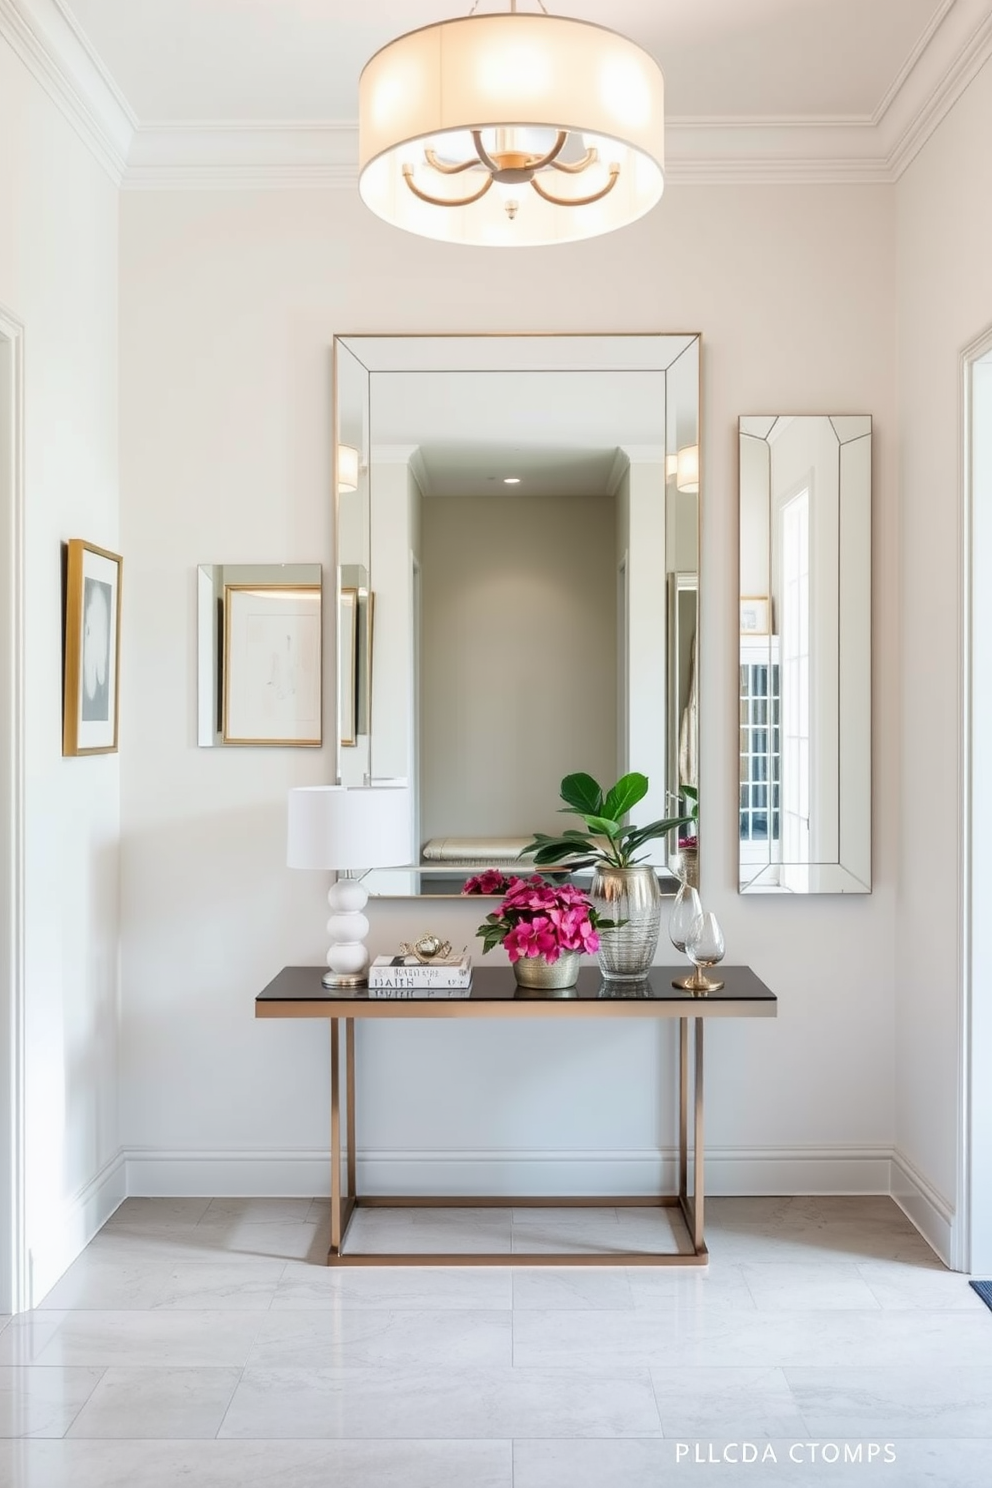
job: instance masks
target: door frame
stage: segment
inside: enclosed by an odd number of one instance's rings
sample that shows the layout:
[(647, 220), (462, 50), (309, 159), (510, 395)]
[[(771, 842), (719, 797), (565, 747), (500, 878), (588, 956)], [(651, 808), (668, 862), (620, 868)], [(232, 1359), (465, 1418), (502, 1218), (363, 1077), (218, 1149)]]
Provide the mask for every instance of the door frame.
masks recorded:
[[(992, 1204), (978, 1197), (989, 1190), (992, 1177), (992, 1101), (981, 1092), (988, 1087), (987, 1073), (979, 1069), (980, 1051), (992, 1036), (992, 980), (977, 973), (979, 942), (973, 928), (985, 924), (981, 899), (984, 886), (992, 881), (992, 834), (975, 831), (976, 764), (992, 742), (992, 669), (985, 675), (982, 650), (976, 647), (976, 594), (982, 593), (981, 571), (992, 566), (992, 505), (987, 519), (978, 513), (974, 463), (974, 375), (977, 364), (992, 355), (992, 325), (962, 350), (960, 359), (961, 419), (960, 453), (962, 502), (961, 559), (961, 868), (961, 974), (959, 996), (958, 1162), (958, 1202), (951, 1226), (951, 1264), (956, 1270), (992, 1269)], [(989, 723), (984, 723), (978, 701), (982, 695), (989, 696)]]
[(24, 1067), (25, 996), (26, 992), (24, 910), (25, 852), (24, 692), (25, 678), (24, 562), (25, 532), (24, 415), (24, 325), (0, 302), (0, 399), (0, 427), (9, 437), (9, 456), (0, 465), (0, 594), (4, 595), (0, 642), (0, 942), (3, 967), (0, 976), (0, 1264), (0, 1312), (17, 1312), (29, 1306), (25, 1214)]

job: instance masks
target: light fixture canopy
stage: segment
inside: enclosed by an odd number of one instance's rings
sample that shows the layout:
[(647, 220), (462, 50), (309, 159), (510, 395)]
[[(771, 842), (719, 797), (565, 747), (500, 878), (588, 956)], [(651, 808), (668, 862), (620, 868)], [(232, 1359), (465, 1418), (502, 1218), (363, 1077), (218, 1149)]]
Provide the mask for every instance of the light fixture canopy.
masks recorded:
[(436, 24), (401, 36), (374, 55), (362, 72), (359, 88), (361, 197), (373, 212), (398, 227), (434, 239), (486, 246), (532, 246), (573, 241), (608, 232), (638, 219), (658, 202), (664, 187), (664, 83), (658, 63), (632, 41), (602, 26), (543, 13), (519, 13), (513, 0), (510, 13), (472, 15)]

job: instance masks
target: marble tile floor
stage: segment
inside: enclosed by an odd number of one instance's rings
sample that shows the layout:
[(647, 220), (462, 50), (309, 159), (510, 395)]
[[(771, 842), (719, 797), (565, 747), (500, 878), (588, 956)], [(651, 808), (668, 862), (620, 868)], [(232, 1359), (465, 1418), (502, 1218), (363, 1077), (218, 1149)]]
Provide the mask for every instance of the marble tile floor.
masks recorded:
[[(873, 1197), (712, 1199), (706, 1227), (712, 1262), (706, 1271), (626, 1269), (420, 1268), (328, 1270), (327, 1200), (134, 1199), (126, 1202), (39, 1306), (0, 1327), (0, 1488), (574, 1488), (733, 1488), (745, 1484), (984, 1488), (992, 1482), (992, 1315), (960, 1275), (948, 1273), (891, 1200)], [(438, 1241), (465, 1251), (672, 1245), (668, 1214), (604, 1209), (586, 1211), (365, 1211), (362, 1245), (430, 1250)]]

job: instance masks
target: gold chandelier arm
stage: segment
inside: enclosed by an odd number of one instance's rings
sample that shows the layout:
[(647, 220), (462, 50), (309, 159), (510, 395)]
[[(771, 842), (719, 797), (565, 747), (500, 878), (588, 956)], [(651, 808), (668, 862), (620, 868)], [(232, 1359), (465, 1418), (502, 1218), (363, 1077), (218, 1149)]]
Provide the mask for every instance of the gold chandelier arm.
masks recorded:
[(481, 162), (477, 159), (470, 158), (466, 161), (454, 164), (446, 163), (439, 158), (434, 150), (425, 147), (424, 153), (426, 162), (436, 171), (445, 175), (454, 175), (473, 168), (478, 168)]
[(610, 166), (609, 179), (606, 185), (599, 191), (580, 198), (560, 198), (553, 195), (543, 188), (536, 177), (531, 180), (530, 184), (538, 195), (551, 204), (558, 206), (577, 207), (591, 204), (604, 198), (613, 189), (620, 174), (620, 166), (615, 164)]
[(438, 198), (423, 191), (415, 182), (413, 178), (414, 173), (412, 165), (406, 164), (402, 167), (402, 174), (411, 192), (418, 198), (428, 204), (445, 207), (463, 207), (480, 200), (489, 190), (493, 183), (493, 178), (489, 175), (479, 190), (473, 194), (462, 198), (453, 199)]
[(578, 174), (583, 172), (598, 160), (598, 150), (592, 146), (581, 160), (571, 163), (564, 163), (554, 160), (550, 162), (555, 170), (571, 174)]
[(477, 153), (479, 162), (494, 175), (500, 170), (497, 162), (488, 154), (482, 142), (481, 131), (472, 130), (472, 137)]
[[(567, 142), (568, 136), (567, 131), (560, 131), (550, 151), (543, 156), (526, 156), (526, 170), (539, 170), (553, 164)], [(500, 171), (501, 167), (498, 160), (493, 158), (483, 145), (481, 131), (473, 130), (472, 135), (480, 163), (495, 175)]]

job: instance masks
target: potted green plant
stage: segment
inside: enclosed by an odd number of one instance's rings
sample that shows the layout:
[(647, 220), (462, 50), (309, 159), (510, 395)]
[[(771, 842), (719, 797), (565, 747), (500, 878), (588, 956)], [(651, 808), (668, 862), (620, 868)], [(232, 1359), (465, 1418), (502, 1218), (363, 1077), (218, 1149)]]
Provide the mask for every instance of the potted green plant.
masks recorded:
[(626, 774), (607, 791), (589, 774), (577, 773), (564, 777), (560, 789), (563, 813), (580, 816), (586, 829), (570, 828), (557, 835), (536, 832), (524, 852), (539, 868), (562, 865), (572, 870), (593, 867), (590, 900), (603, 917), (619, 923), (601, 935), (599, 958), (604, 977), (621, 980), (642, 978), (652, 963), (660, 930), (661, 896), (656, 869), (643, 861), (642, 848), (692, 820), (687, 814), (655, 821), (643, 826), (624, 825), (624, 818), (647, 794), (650, 780), (638, 771)]

